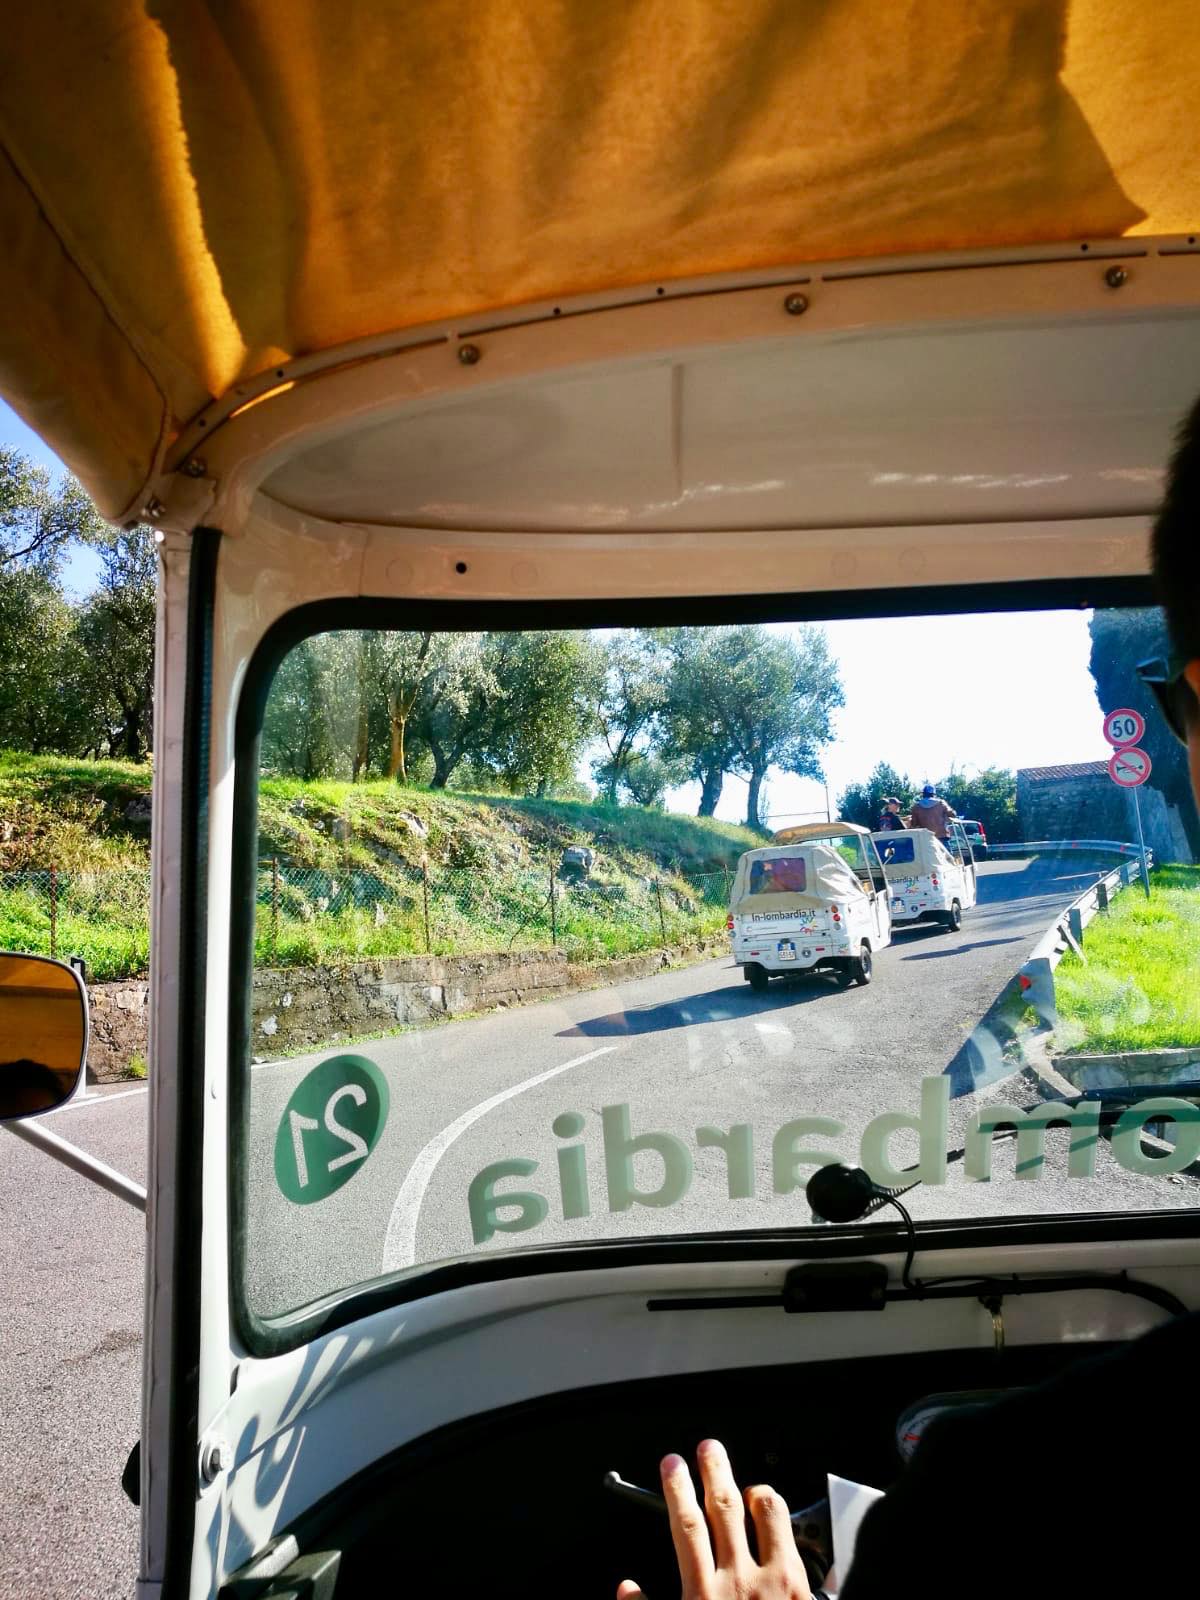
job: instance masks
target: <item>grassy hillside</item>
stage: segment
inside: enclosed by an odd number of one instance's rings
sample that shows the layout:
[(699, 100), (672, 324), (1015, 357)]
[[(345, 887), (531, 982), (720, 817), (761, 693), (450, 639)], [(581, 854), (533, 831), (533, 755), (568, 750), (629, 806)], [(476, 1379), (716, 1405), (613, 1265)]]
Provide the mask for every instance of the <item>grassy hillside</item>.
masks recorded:
[[(555, 943), (578, 956), (617, 954), (714, 931), (723, 921), (728, 870), (759, 837), (737, 825), (642, 809), (405, 788), (384, 781), (358, 784), (269, 779), (261, 786), (257, 959), (274, 965), (303, 964), (418, 952), (459, 953)], [(150, 768), (100, 763), (0, 753), (0, 947), (49, 951), (52, 866), (56, 946), (85, 956), (96, 978), (140, 972), (146, 965)], [(570, 845), (590, 846), (596, 858), (586, 875), (558, 874), (562, 853)]]

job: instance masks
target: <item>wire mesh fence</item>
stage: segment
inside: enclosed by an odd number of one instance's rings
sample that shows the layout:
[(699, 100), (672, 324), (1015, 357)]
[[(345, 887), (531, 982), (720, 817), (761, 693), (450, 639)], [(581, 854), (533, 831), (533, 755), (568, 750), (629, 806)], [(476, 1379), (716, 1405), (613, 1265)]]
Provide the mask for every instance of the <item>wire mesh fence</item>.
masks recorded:
[(118, 978), (146, 972), (149, 958), (149, 870), (139, 867), (90, 871), (66, 871), (53, 867), (0, 874), (0, 949), (55, 956), (82, 956), (92, 976)]
[[(597, 959), (700, 938), (724, 926), (732, 870), (604, 875), (562, 868), (559, 859), (508, 863), (502, 872), (491, 859), (458, 866), (389, 864), (385, 872), (349, 864), (342, 870), (312, 868), (275, 857), (259, 862), (255, 895), (255, 961), (264, 966), (336, 965), (355, 960), (422, 954), (446, 956), (559, 947), (572, 959)], [(83, 958), (95, 980), (141, 975), (149, 964), (149, 872), (143, 868), (71, 873), (52, 868), (0, 874), (0, 949)]]

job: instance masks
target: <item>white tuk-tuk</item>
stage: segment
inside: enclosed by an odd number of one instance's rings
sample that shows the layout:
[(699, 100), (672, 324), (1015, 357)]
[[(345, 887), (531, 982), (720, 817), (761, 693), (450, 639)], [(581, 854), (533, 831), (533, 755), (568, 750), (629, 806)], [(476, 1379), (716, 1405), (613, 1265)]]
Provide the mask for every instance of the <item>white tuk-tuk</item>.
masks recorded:
[(974, 865), (964, 853), (963, 841), (954, 835), (945, 843), (928, 829), (914, 828), (901, 831), (881, 831), (872, 833), (887, 881), (893, 923), (897, 928), (922, 923), (938, 923), (948, 932), (960, 928), (963, 912), (976, 905), (977, 889)]
[(815, 971), (834, 971), (844, 985), (870, 983), (873, 954), (889, 943), (891, 924), (883, 870), (868, 831), (853, 824), (838, 823), (788, 831), (785, 842), (744, 853), (739, 860), (731, 891), (729, 923), (733, 956), (753, 989), (765, 990), (771, 975)]
[[(1163, 1101), (1133, 1103), (1115, 1136), (1094, 1102), (1045, 1105), (1019, 1077), (982, 1095), (964, 1048), (961, 993), (932, 959), (905, 971), (924, 1018), (900, 1068), (862, 1028), (871, 1006), (803, 1006), (805, 1037), (754, 1009), (730, 1018), (707, 966), (631, 979), (460, 1023), (406, 1028), (405, 997), (452, 993), (451, 952), (397, 978), (384, 959), (306, 969), (263, 1014), (259, 808), (266, 709), (294, 650), (322, 648), (313, 723), (334, 728), (349, 790), (382, 720), (402, 752), (415, 680), (396, 672), (367, 708), (387, 641), (418, 640), (405, 661), (456, 660), (444, 643), (510, 631), (789, 629), (900, 620), (918, 649), (931, 616), (1021, 613), (1020, 664), (1064, 659), (1037, 642), (1061, 613), (1152, 604), (1147, 537), (1175, 429), (1200, 383), (1200, 170), (1189, 132), (1200, 97), (1195, 6), (1101, 4), (893, 6), (862, 0), (739, 6), (479, 0), (397, 6), (291, 0), (224, 6), (82, 2), (11, 8), (0, 82), (0, 393), (75, 472), (109, 520), (155, 529), (160, 563), (154, 730), (144, 1394), (139, 1462), (138, 1600), (297, 1595), (608, 1595), (631, 1573), (656, 1597), (679, 1591), (663, 1519), (602, 1492), (606, 1469), (648, 1475), (659, 1455), (722, 1428), (740, 1466), (802, 1504), (824, 1492), (824, 1467), (886, 1480), (878, 1420), (932, 1394), (921, 1425), (965, 1391), (1030, 1383), (1200, 1303), (1200, 1187), (1183, 1172), (1196, 1144), (1141, 1140)], [(794, 696), (782, 727), (716, 716), (717, 668), (684, 707), (708, 804), (727, 774), (748, 779), (752, 811), (778, 771), (815, 774), (829, 718)], [(35, 1062), (0, 1109), (16, 1117), (53, 1098), (38, 1062), (67, 1082), (84, 1046), (82, 999), (66, 968), (37, 983), (22, 967), (6, 1000), (6, 1060)], [(804, 1193), (809, 1174), (843, 1163), (907, 1194), (911, 1233), (869, 1203), (818, 1229)], [(857, 882), (856, 919), (859, 982), (891, 924), (874, 869)], [(849, 890), (829, 840), (780, 839), (742, 864), (795, 861)], [(762, 973), (790, 968), (760, 880), (750, 895), (771, 945), (738, 945)], [(613, 736), (622, 761), (662, 712), (661, 674)], [(40, 1552), (55, 1539), (59, 1482), (24, 1517)], [(887, 689), (896, 646), (865, 658), (857, 683)], [(420, 873), (369, 938), (422, 910)], [(301, 1010), (314, 1027), (305, 1055), (276, 1043)], [(797, 966), (824, 954), (782, 907)], [(71, 1519), (86, 1527), (99, 1495), (90, 1471)], [(525, 900), (557, 905), (540, 863)], [(915, 1587), (928, 1550), (894, 1552)], [(63, 1589), (118, 1592), (71, 1569)]]

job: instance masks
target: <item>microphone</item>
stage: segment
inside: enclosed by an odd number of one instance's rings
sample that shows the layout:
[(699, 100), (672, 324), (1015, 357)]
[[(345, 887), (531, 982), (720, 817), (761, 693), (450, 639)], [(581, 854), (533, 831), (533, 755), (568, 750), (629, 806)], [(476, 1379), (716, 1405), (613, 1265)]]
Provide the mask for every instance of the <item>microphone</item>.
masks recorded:
[(900, 1188), (886, 1188), (878, 1184), (862, 1168), (833, 1163), (818, 1168), (808, 1180), (805, 1193), (810, 1207), (817, 1219), (832, 1223), (848, 1223), (865, 1218), (916, 1186), (916, 1183)]

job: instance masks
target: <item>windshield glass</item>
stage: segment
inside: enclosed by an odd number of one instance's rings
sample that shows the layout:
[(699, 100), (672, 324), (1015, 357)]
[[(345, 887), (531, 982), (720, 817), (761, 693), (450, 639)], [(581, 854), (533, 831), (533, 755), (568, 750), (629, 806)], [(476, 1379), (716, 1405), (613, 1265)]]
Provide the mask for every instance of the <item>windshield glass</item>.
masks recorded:
[[(1200, 837), (1184, 760), (1133, 668), (1162, 645), (1158, 612), (1108, 610), (581, 632), (322, 632), (296, 645), (271, 680), (257, 764), (258, 840), (248, 1076), (242, 1267), (250, 1310), (268, 1318), (389, 1273), (482, 1254), (649, 1236), (814, 1228), (803, 1186), (819, 1164), (860, 1164), (889, 1186), (921, 1181), (907, 1202), (916, 1220), (1187, 1208), (1200, 1202), (1192, 1090), (1200, 1091)], [(981, 821), (990, 850), (969, 872), (907, 822), (927, 783), (952, 814)], [(1113, 779), (1102, 714), (1119, 706), (1141, 712), (1151, 777), (1133, 789)], [(955, 663), (898, 703), (888, 688), (918, 641), (921, 659)], [(1150, 854), (1146, 896), (1138, 852), (1139, 828)], [(932, 846), (933, 876), (921, 876), (922, 838)]]

